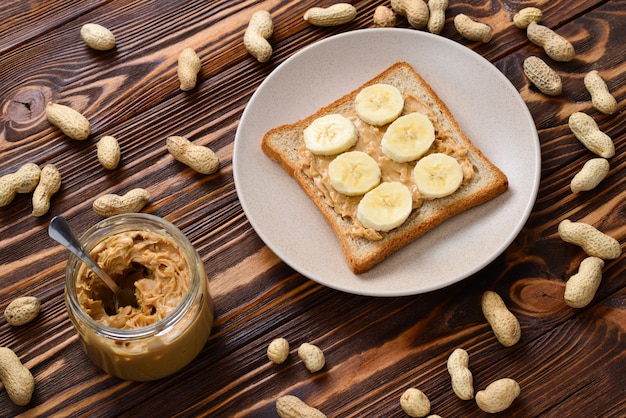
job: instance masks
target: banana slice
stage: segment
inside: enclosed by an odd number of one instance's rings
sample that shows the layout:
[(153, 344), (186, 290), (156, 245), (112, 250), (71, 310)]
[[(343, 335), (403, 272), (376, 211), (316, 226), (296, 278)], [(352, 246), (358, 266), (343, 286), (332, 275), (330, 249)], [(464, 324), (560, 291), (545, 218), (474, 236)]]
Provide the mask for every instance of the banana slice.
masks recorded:
[(411, 213), (412, 207), (412, 195), (409, 189), (402, 182), (384, 182), (364, 195), (357, 208), (357, 219), (367, 228), (371, 228), (378, 231), (382, 231), (386, 232), (403, 224)]
[(401, 163), (416, 160), (426, 153), (431, 146), (435, 139), (435, 130), (433, 125), (427, 116), (421, 113), (415, 112), (400, 117), (390, 124), (383, 136), (381, 142), (382, 151), (388, 157), (397, 162)]
[(427, 198), (439, 198), (447, 196), (455, 192), (460, 186), (463, 180), (463, 171), (461, 166), (455, 158), (443, 153), (434, 153), (426, 156), (419, 160), (414, 168), (414, 179), (418, 189), (423, 196)]
[(331, 161), (328, 168), (328, 172), (331, 186), (340, 193), (350, 196), (356, 196), (366, 193), (380, 183), (381, 171), (375, 159), (366, 153), (361, 151), (350, 151), (339, 155)]
[(363, 89), (358, 93), (355, 99), (355, 109), (359, 118), (369, 124), (379, 126), (390, 123), (400, 115), (404, 107), (404, 99), (399, 89), (394, 86), (386, 84), (374, 84)]
[(358, 132), (353, 122), (347, 118), (339, 114), (329, 114), (316, 119), (307, 127), (303, 130), (303, 135), (306, 148), (314, 154), (319, 155), (334, 155), (346, 151), (356, 143), (358, 138)]

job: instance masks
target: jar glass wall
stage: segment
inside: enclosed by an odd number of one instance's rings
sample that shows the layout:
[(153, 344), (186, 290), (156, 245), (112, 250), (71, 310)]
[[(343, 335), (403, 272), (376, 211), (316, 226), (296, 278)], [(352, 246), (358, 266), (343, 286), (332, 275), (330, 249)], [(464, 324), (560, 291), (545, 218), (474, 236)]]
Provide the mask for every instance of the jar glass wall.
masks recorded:
[(149, 214), (130, 213), (110, 217), (93, 226), (81, 236), (80, 241), (100, 266), (121, 286), (130, 278), (135, 285), (139, 307), (123, 306), (116, 312), (111, 309), (112, 296), (97, 277), (75, 255), (70, 255), (66, 269), (65, 299), (69, 316), (77, 332), (83, 348), (90, 359), (107, 373), (126, 380), (145, 381), (160, 379), (176, 372), (191, 362), (203, 348), (210, 334), (213, 322), (214, 309), (204, 265), (189, 241), (175, 226), (161, 218)]

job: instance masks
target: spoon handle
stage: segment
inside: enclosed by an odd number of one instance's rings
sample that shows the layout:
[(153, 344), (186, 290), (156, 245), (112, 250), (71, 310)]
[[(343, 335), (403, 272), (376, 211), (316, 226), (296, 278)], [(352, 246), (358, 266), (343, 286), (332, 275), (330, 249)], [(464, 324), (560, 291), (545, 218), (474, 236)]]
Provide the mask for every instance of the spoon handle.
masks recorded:
[(51, 219), (48, 230), (49, 236), (54, 240), (62, 245), (75, 255), (91, 269), (97, 276), (101, 278), (110, 289), (115, 293), (119, 292), (119, 288), (115, 282), (111, 279), (109, 275), (96, 264), (73, 233), (66, 220), (61, 216), (56, 216)]

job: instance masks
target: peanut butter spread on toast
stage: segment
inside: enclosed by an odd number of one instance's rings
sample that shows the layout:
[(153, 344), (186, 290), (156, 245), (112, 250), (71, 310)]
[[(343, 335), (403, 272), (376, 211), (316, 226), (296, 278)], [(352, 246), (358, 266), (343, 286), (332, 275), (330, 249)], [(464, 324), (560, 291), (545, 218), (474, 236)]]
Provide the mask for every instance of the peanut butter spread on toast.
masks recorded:
[[(352, 222), (352, 227), (348, 233), (352, 236), (359, 237), (374, 241), (382, 239), (384, 233), (363, 226), (357, 218), (357, 207), (362, 196), (347, 196), (336, 191), (331, 185), (328, 172), (328, 165), (336, 156), (317, 155), (310, 152), (303, 144), (298, 151), (299, 157), (298, 165), (313, 181), (324, 200), (336, 213)], [(381, 141), (386, 129), (389, 125), (379, 127), (368, 124), (357, 118), (356, 111), (352, 110), (343, 115), (352, 121), (358, 130), (358, 139), (352, 150), (364, 151), (376, 160), (381, 170), (381, 182), (394, 181), (400, 182), (407, 186), (412, 194), (412, 205), (413, 211), (418, 210), (423, 203), (425, 199), (420, 193), (413, 178), (413, 171), (416, 161), (402, 163), (394, 161), (385, 155), (381, 149)], [(422, 101), (413, 95), (405, 93), (403, 115), (416, 112), (426, 115), (432, 123), (435, 129), (435, 140), (427, 153), (445, 153), (457, 159), (463, 171), (463, 183), (469, 182), (474, 174), (474, 169), (467, 155), (467, 148), (456, 143), (452, 138), (448, 130), (439, 121), (432, 109)]]

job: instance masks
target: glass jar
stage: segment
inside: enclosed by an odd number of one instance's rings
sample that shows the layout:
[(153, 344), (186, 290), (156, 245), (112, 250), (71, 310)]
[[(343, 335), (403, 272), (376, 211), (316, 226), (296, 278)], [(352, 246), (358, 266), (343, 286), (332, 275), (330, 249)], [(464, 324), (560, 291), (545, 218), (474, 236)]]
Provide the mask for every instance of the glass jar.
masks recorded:
[[(158, 282), (165, 273), (150, 271), (134, 258), (133, 250), (128, 250), (128, 258), (123, 253), (128, 247), (114, 245), (115, 240), (126, 240), (139, 234), (132, 242), (142, 243), (144, 236), (163, 241), (152, 246), (158, 255), (149, 257), (172, 257), (182, 266), (187, 265), (188, 279), (183, 280), (183, 275), (168, 275), (186, 283), (186, 291), (181, 293), (177, 300), (168, 295), (161, 298), (173, 306), (159, 319), (131, 329), (126, 325), (122, 326), (111, 319), (115, 312), (106, 313), (103, 308), (95, 315), (97, 304), (104, 305), (96, 296), (105, 294), (104, 290), (85, 296), (90, 290), (87, 281), (93, 273), (78, 258), (71, 254), (66, 267), (65, 301), (70, 319), (76, 329), (84, 351), (93, 362), (107, 373), (126, 380), (137, 381), (147, 381), (159, 379), (175, 373), (191, 362), (203, 348), (210, 334), (214, 317), (213, 302), (209, 292), (208, 280), (204, 265), (189, 241), (178, 228), (163, 219), (149, 214), (130, 213), (110, 217), (94, 225), (80, 237), (80, 241), (100, 266), (104, 268), (121, 287), (125, 274), (113, 274), (109, 269), (116, 268), (123, 271), (142, 270), (144, 278), (135, 282), (136, 287), (142, 281), (144, 287), (150, 288), (152, 299), (163, 288), (170, 287)], [(103, 252), (119, 250), (112, 265), (107, 268), (98, 258), (99, 252)], [(127, 313), (124, 319), (132, 318), (138, 311), (128, 306), (120, 309)], [(93, 287), (105, 286), (95, 276), (91, 277)], [(138, 295), (139, 309), (148, 304)], [(159, 311), (152, 306), (152, 312)], [(129, 266), (121, 266), (124, 262)]]

